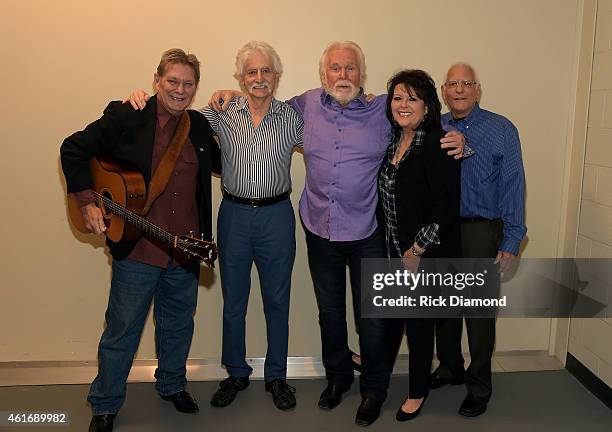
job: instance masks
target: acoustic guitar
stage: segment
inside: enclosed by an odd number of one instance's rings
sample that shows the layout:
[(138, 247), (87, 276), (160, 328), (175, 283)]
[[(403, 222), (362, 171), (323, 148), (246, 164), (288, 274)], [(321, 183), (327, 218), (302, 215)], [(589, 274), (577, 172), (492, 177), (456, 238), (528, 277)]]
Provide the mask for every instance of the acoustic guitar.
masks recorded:
[[(208, 241), (189, 235), (178, 236), (170, 233), (141, 216), (142, 211), (146, 202), (146, 188), (144, 180), (140, 173), (126, 168), (120, 164), (110, 159), (102, 157), (93, 157), (90, 162), (90, 167), (93, 183), (93, 193), (96, 200), (96, 204), (102, 211), (107, 229), (104, 233), (108, 239), (114, 242), (136, 240), (144, 233), (161, 241), (183, 254), (188, 258), (202, 262), (213, 268), (218, 254), (215, 241)], [(68, 209), (71, 222), (78, 231), (85, 233), (91, 233), (86, 227), (83, 219), (82, 212), (73, 196), (69, 196), (68, 203)]]

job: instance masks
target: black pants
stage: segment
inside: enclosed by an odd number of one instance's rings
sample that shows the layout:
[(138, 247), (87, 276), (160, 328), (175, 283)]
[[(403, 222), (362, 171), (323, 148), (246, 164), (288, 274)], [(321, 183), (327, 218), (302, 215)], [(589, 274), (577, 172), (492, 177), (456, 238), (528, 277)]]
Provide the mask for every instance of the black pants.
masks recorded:
[(328, 382), (349, 386), (353, 382), (354, 375), (348, 341), (346, 315), (346, 268), (348, 264), (355, 318), (359, 328), (360, 351), (362, 359), (363, 371), (360, 377), (361, 394), (380, 400), (385, 400), (390, 377), (388, 349), (379, 349), (386, 330), (385, 323), (383, 319), (361, 319), (361, 259), (366, 258), (380, 258), (385, 256), (385, 247), (383, 237), (379, 230), (367, 238), (353, 241), (330, 241), (316, 235), (305, 228), (309, 265), (318, 306), (322, 348), (322, 356)]
[[(459, 381), (465, 381), (468, 392), (478, 399), (488, 401), (492, 393), (491, 374), (491, 358), (494, 350), (495, 338), (495, 318), (465, 318), (471, 362), (468, 368), (464, 373), (464, 361), (461, 351), (462, 319), (448, 319), (439, 321), (436, 325), (436, 349), (440, 364), (436, 372), (441, 376)], [(501, 220), (483, 221), (467, 221), (461, 222), (462, 252), (463, 258), (493, 258), (497, 255), (503, 234), (503, 224)]]
[(409, 398), (414, 399), (418, 399), (427, 395), (429, 391), (429, 386), (431, 366), (433, 357), (434, 333), (435, 320), (430, 318), (411, 318), (407, 319), (387, 319), (387, 347), (390, 351), (390, 363), (393, 365), (405, 333), (407, 337), (409, 352)]

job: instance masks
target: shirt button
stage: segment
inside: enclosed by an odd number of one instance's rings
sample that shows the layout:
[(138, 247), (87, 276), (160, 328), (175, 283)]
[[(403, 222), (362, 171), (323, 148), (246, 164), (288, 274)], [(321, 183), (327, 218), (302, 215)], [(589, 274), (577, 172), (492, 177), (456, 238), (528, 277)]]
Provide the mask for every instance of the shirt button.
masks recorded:
[(336, 146), (335, 149), (338, 150), (339, 148), (339, 146)]
[(335, 200), (331, 200), (332, 203), (335, 203)]
[(338, 132), (341, 132), (343, 130), (340, 128), (338, 128)]
[(333, 167), (336, 167), (336, 163), (335, 164), (334, 162)]

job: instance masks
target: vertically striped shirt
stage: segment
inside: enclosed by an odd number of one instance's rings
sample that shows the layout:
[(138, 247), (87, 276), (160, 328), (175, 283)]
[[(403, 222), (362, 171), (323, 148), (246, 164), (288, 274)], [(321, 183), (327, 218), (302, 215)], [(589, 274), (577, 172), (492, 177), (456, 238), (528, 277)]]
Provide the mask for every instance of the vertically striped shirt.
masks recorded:
[(206, 118), (219, 138), (222, 161), (222, 183), (225, 190), (232, 195), (245, 198), (264, 198), (276, 196), (289, 191), (291, 187), (290, 170), (292, 151), (295, 146), (302, 146), (303, 132), (303, 122), (301, 116), (286, 103), (273, 99), (269, 109), (259, 125), (255, 128), (249, 111), (247, 97), (242, 96), (232, 99), (226, 111), (216, 112), (208, 106), (199, 110)]
[(461, 170), (461, 217), (481, 217), (489, 219), (501, 219), (503, 223), (503, 239), (499, 250), (518, 255), (519, 246), (527, 231), (524, 220), (525, 208), (525, 178), (518, 132), (515, 126), (506, 118), (495, 113), (482, 109), (477, 104), (465, 119), (453, 119), (450, 113), (443, 114), (443, 122), (462, 132), (475, 154), (463, 160)]

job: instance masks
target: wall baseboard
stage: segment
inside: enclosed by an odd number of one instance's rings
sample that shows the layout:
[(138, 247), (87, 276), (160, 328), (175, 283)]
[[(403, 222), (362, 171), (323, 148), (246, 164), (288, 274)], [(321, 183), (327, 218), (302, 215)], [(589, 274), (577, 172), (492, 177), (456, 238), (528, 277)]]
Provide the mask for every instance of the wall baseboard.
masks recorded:
[[(36, 361), (34, 362), (0, 362), (0, 386), (75, 384), (90, 384), (97, 372), (97, 361)], [(558, 370), (563, 368), (562, 364), (555, 358), (549, 355), (547, 351), (511, 351), (495, 353), (492, 366), (494, 372), (510, 372), (544, 370)], [(189, 381), (216, 381), (226, 378), (227, 374), (219, 359), (189, 359), (187, 363), (187, 375)], [(287, 376), (291, 379), (311, 379), (325, 377), (325, 371), (320, 357), (289, 357), (287, 364)], [(127, 382), (153, 382), (157, 360), (139, 360), (134, 361)], [(263, 379), (264, 358), (250, 358), (246, 360), (253, 369), (252, 379)], [(394, 374), (406, 374), (408, 370), (408, 354), (400, 354), (394, 368)], [(467, 366), (469, 362), (469, 354), (464, 354)], [(434, 358), (434, 368), (438, 361)]]
[(566, 364), (566, 369), (575, 377), (595, 396), (605, 404), (608, 408), (612, 409), (612, 388), (609, 386), (594, 374), (576, 358), (569, 353), (567, 353)]

